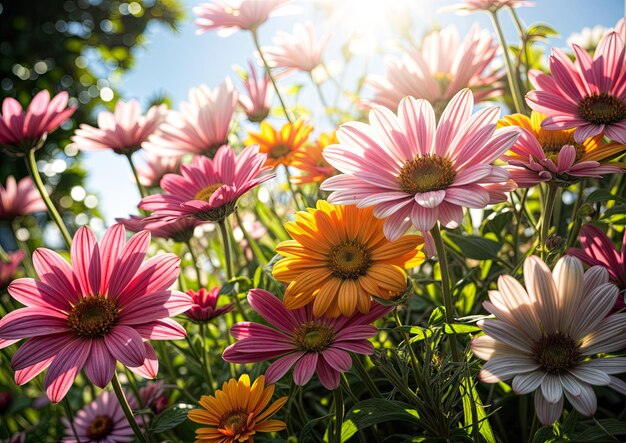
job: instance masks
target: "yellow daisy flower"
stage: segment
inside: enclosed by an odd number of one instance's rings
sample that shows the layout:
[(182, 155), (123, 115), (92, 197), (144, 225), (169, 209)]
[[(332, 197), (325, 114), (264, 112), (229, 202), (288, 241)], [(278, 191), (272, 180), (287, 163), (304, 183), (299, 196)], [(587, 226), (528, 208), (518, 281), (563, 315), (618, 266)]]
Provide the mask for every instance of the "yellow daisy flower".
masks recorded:
[(276, 130), (266, 121), (261, 122), (260, 126), (261, 132), (259, 133), (248, 132), (249, 137), (245, 142), (246, 145), (253, 144), (258, 144), (261, 152), (267, 154), (267, 159), (265, 165), (275, 167), (281, 164), (287, 166), (291, 165), (294, 153), (304, 145), (313, 129), (312, 125), (307, 125), (301, 120), (292, 124), (287, 122), (280, 130)]

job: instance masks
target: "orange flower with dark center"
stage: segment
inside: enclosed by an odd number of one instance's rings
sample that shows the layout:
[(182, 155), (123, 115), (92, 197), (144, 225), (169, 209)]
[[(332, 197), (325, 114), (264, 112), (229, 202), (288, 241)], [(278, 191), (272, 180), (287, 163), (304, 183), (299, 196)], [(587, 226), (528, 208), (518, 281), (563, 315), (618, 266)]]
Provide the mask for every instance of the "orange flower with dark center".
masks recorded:
[(258, 144), (261, 153), (267, 154), (267, 159), (265, 165), (275, 167), (281, 164), (287, 166), (291, 166), (294, 158), (294, 154), (308, 141), (309, 136), (313, 129), (311, 125), (306, 124), (301, 120), (294, 123), (286, 123), (280, 130), (276, 130), (264, 120), (260, 125), (261, 133), (255, 133), (250, 132), (245, 144)]
[(300, 175), (291, 177), (291, 181), (295, 184), (299, 185), (307, 183), (320, 183), (324, 180), (338, 173), (338, 171), (327, 162), (322, 155), (323, 150), (328, 146), (339, 143), (335, 132), (328, 133), (321, 133), (316, 141), (312, 144), (303, 147), (295, 152), (291, 165), (301, 171)]

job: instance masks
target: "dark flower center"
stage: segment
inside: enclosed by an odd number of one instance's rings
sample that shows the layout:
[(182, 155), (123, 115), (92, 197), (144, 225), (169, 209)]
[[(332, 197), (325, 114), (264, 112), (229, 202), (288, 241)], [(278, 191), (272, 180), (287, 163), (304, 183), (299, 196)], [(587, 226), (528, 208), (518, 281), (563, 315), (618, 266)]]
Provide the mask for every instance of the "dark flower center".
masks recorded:
[(578, 113), (583, 120), (594, 124), (611, 124), (616, 123), (626, 118), (626, 103), (614, 96), (604, 93), (590, 95), (582, 99), (578, 106)]
[(205, 155), (211, 159), (213, 159), (219, 148), (228, 143), (227, 139), (223, 142), (216, 143), (214, 144), (209, 146), (205, 149), (204, 154)]
[(248, 418), (250, 414), (245, 409), (239, 408), (230, 411), (223, 415), (220, 421), (220, 427), (225, 428), (232, 432), (233, 435), (237, 435), (242, 433), (246, 431), (248, 423)]
[(269, 152), (269, 157), (275, 159), (280, 159), (282, 158), (291, 152), (291, 148), (290, 147), (286, 145), (281, 144), (279, 145), (273, 146)]
[(579, 345), (569, 336), (560, 332), (556, 332), (543, 335), (539, 340), (535, 341), (533, 348), (533, 356), (537, 363), (541, 365), (542, 369), (551, 374), (559, 374), (573, 368), (581, 361), (582, 357)]
[(98, 440), (103, 439), (108, 436), (111, 432), (113, 427), (113, 422), (111, 418), (107, 416), (96, 416), (89, 425), (87, 429), (87, 433), (88, 437), (92, 440)]
[(208, 202), (213, 194), (216, 190), (223, 186), (223, 184), (219, 183), (215, 183), (213, 184), (208, 186), (202, 189), (195, 194), (194, 199), (203, 201)]
[(409, 194), (423, 193), (433, 191), (445, 189), (453, 183), (456, 175), (452, 162), (435, 154), (428, 154), (424, 156), (415, 156), (414, 159), (406, 161), (401, 170), (399, 177), (401, 190)]
[(556, 164), (558, 157), (558, 155), (564, 146), (569, 145), (574, 146), (576, 153), (576, 161), (578, 161), (585, 155), (586, 151), (585, 147), (583, 144), (575, 142), (573, 132), (565, 131), (560, 131), (542, 130), (538, 138), (538, 141), (542, 148), (547, 158), (551, 160)]
[(354, 280), (361, 276), (366, 274), (372, 263), (368, 248), (364, 245), (358, 242), (349, 240), (333, 246), (329, 254), (329, 267), (333, 276), (342, 279), (349, 279)]
[(327, 325), (314, 322), (309, 322), (301, 325), (298, 329), (294, 331), (294, 341), (298, 349), (305, 352), (320, 352), (327, 348), (331, 344), (334, 337), (334, 331)]
[(83, 338), (95, 338), (105, 336), (116, 325), (119, 315), (119, 310), (115, 301), (100, 295), (82, 298), (76, 305), (74, 305), (67, 318), (69, 328), (72, 330), (75, 336)]

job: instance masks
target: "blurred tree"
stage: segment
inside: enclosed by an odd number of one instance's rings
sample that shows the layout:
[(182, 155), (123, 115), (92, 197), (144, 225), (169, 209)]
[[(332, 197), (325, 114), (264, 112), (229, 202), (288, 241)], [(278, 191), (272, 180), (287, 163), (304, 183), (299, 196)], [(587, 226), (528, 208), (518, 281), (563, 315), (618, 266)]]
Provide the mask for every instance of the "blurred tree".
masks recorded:
[[(178, 23), (183, 17), (183, 8), (178, 0), (140, 0), (127, 2), (106, 0), (0, 0), (0, 87), (3, 98), (9, 96), (17, 98), (24, 106), (38, 90), (47, 89), (53, 94), (66, 89), (78, 107), (73, 117), (47, 139), (46, 146), (36, 154), (47, 183), (55, 188), (51, 196), (60, 209), (77, 214), (96, 215), (96, 209), (82, 201), (67, 200), (72, 187), (81, 186), (87, 173), (80, 166), (80, 153), (67, 144), (73, 131), (80, 123), (94, 123), (94, 108), (101, 106), (113, 107), (117, 93), (114, 86), (124, 71), (132, 67), (134, 60), (133, 49), (146, 43), (145, 33), (149, 25), (159, 22), (176, 32)], [(23, 159), (10, 157), (0, 153), (0, 180), (4, 183), (8, 175), (21, 177), (27, 174)], [(66, 217), (69, 224), (73, 224), (74, 217)]]

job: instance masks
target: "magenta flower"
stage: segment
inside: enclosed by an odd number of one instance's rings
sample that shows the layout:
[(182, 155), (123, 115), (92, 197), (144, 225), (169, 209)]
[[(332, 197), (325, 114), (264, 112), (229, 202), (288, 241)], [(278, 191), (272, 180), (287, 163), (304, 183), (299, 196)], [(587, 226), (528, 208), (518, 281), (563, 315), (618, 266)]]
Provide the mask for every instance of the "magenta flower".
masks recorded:
[(258, 145), (252, 145), (246, 148), (236, 157), (233, 149), (226, 145), (218, 150), (213, 160), (203, 156), (195, 156), (191, 164), (181, 165), (181, 174), (167, 174), (161, 181), (161, 186), (166, 192), (165, 194), (151, 195), (142, 199), (138, 208), (156, 212), (146, 220), (167, 222), (186, 217), (193, 217), (199, 220), (217, 222), (223, 220), (235, 210), (237, 199), (251, 189), (272, 178), (276, 174), (262, 174), (272, 168), (263, 166), (266, 160), (266, 154), (259, 153)]
[(33, 264), (40, 279), (22, 278), (13, 281), (7, 290), (14, 299), (27, 306), (8, 313), (0, 321), (0, 339), (9, 340), (29, 339), (16, 352), (12, 360), (16, 383), (22, 385), (48, 368), (44, 381), (47, 394), (51, 401), (58, 402), (64, 397), (81, 369), (96, 386), (105, 387), (112, 378), (117, 360), (142, 377), (155, 378), (158, 368), (157, 356), (147, 340), (167, 340), (184, 338), (186, 332), (179, 324), (168, 318), (188, 310), (192, 305), (192, 299), (185, 294), (167, 289), (176, 281), (179, 271), (179, 258), (172, 254), (160, 254), (143, 263), (150, 240), (150, 232), (142, 231), (126, 242), (124, 226), (117, 224), (107, 230), (101, 241), (97, 243), (93, 232), (87, 227), (80, 228), (75, 235), (71, 249), (72, 267), (57, 253), (45, 248), (38, 248), (33, 255)]
[(626, 76), (626, 66), (624, 60), (624, 41), (617, 32), (609, 32), (600, 41), (593, 57), (579, 45), (571, 45), (577, 58), (574, 64), (565, 53), (557, 48), (553, 48), (550, 60), (551, 76), (536, 70), (530, 71), (530, 79), (536, 90), (529, 92), (526, 97), (527, 102), (532, 109), (548, 115), (541, 125), (546, 129), (567, 129), (576, 128), (574, 135), (576, 142), (580, 143), (588, 138), (603, 133), (612, 140), (626, 144)]
[(465, 88), (472, 88), (475, 102), (479, 102), (501, 93), (501, 86), (497, 81), (500, 76), (488, 69), (498, 50), (498, 46), (493, 36), (474, 25), (462, 41), (458, 30), (453, 25), (438, 31), (433, 31), (425, 37), (421, 50), (412, 49), (400, 59), (392, 57), (386, 60), (384, 76), (371, 75), (366, 78), (366, 85), (374, 91), (374, 97), (364, 102), (368, 105), (381, 105), (393, 110), (397, 109), (401, 99), (407, 96), (428, 100), (435, 108), (437, 116), (456, 93)]
[(184, 243), (190, 240), (193, 235), (195, 228), (204, 222), (191, 218), (184, 218), (171, 222), (164, 223), (160, 221), (147, 221), (145, 217), (132, 215), (128, 218), (116, 218), (117, 222), (122, 224), (129, 230), (133, 232), (139, 232), (143, 230), (149, 231), (153, 237), (159, 238), (170, 239), (176, 242)]
[(248, 363), (264, 361), (278, 357), (269, 367), (265, 374), (267, 383), (274, 383), (279, 380), (294, 366), (293, 378), (296, 385), (306, 385), (315, 372), (324, 387), (331, 390), (339, 386), (341, 373), (350, 370), (352, 362), (349, 352), (370, 355), (375, 347), (367, 340), (376, 335), (379, 329), (369, 324), (391, 312), (392, 307), (374, 303), (367, 314), (356, 313), (348, 317), (329, 318), (313, 316), (312, 304), (293, 310), (288, 310), (275, 295), (261, 289), (252, 289), (248, 295), (249, 303), (261, 317), (274, 327), (251, 322), (242, 322), (234, 325), (230, 332), (238, 341), (226, 348), (222, 356), (225, 361), (236, 363)]
[(26, 215), (46, 210), (46, 206), (34, 185), (30, 177), (24, 177), (18, 183), (13, 176), (8, 176), (5, 189), (0, 182), (0, 220), (12, 220), (18, 216)]
[(234, 88), (230, 79), (226, 78), (225, 82), (213, 91), (202, 85), (198, 88), (191, 88), (189, 92), (189, 102), (181, 102), (181, 112), (169, 111), (165, 122), (160, 126), (160, 130), (150, 138), (144, 147), (155, 155), (164, 156), (180, 156), (187, 153), (207, 155), (212, 158), (220, 147), (227, 143), (228, 132), (237, 102), (237, 92)]
[[(583, 249), (575, 248), (568, 249), (567, 253), (578, 258), (584, 263), (589, 266), (601, 266), (607, 269), (612, 281), (622, 290), (626, 290), (626, 231), (625, 231), (622, 245), (621, 252), (617, 251), (611, 239), (599, 228), (590, 224), (582, 226), (580, 233), (580, 242)], [(622, 307), (624, 302), (618, 298), (618, 302), (622, 302)]]
[(16, 99), (9, 97), (5, 98), (2, 104), (2, 113), (0, 117), (0, 147), (10, 153), (18, 155), (26, 155), (30, 150), (40, 148), (48, 134), (56, 129), (75, 112), (75, 106), (67, 108), (68, 100), (68, 94), (64, 91), (58, 94), (51, 100), (48, 90), (43, 90), (36, 94), (25, 111)]
[(8, 255), (10, 260), (9, 263), (5, 263), (0, 259), (0, 288), (2, 288), (8, 284), (16, 273), (17, 269), (23, 260), (25, 256), (24, 250), (17, 250), (19, 251), (9, 252)]
[[(79, 410), (72, 419), (73, 424), (81, 443), (104, 443), (131, 442), (135, 440), (133, 431), (123, 412), (118, 400), (112, 392), (108, 391), (103, 391), (96, 399)], [(64, 443), (77, 443), (73, 430), (67, 418), (61, 418), (65, 428), (65, 434)], [(135, 397), (128, 396), (129, 405), (134, 409), (138, 408)]]
[(292, 34), (280, 30), (272, 39), (274, 46), (263, 47), (263, 52), (267, 60), (269, 66), (273, 68), (284, 68), (283, 75), (296, 71), (312, 72), (322, 61), (322, 54), (329, 41), (330, 37), (330, 33), (325, 33), (318, 39), (314, 26), (310, 21), (304, 24), (295, 23)]
[(139, 178), (139, 182), (146, 187), (154, 187), (158, 186), (160, 181), (165, 174), (178, 172), (181, 161), (181, 157), (168, 155), (164, 156), (160, 156), (152, 154), (144, 150), (142, 154), (145, 160), (145, 165), (137, 167), (137, 174)]
[(495, 129), (500, 110), (497, 106), (486, 108), (472, 115), (474, 101), (470, 89), (464, 89), (453, 98), (445, 109), (437, 126), (433, 108), (428, 101), (407, 97), (401, 101), (397, 116), (384, 107), (376, 106), (370, 113), (370, 125), (352, 121), (341, 126), (337, 134), (339, 142), (324, 149), (323, 156), (334, 167), (345, 174), (328, 178), (322, 185), (321, 189), (333, 191), (328, 200), (334, 204), (355, 204), (359, 207), (375, 206), (374, 216), (385, 219), (384, 234), (391, 240), (399, 238), (412, 224), (420, 231), (430, 231), (438, 221), (448, 228), (458, 228), (463, 216), (463, 207), (483, 208), (489, 204), (506, 200), (504, 192), (515, 188), (506, 170), (490, 165), (515, 143), (521, 130), (515, 127)]
[(116, 104), (114, 113), (106, 111), (98, 113), (98, 127), (93, 127), (82, 123), (72, 139), (78, 149), (86, 151), (99, 150), (111, 150), (118, 154), (129, 155), (140, 149), (142, 145), (157, 129), (164, 120), (168, 110), (165, 105), (154, 106), (150, 108), (145, 116), (141, 115), (140, 106), (136, 100), (130, 100), (127, 104), (120, 100)]
[(203, 3), (193, 8), (193, 12), (199, 17), (194, 22), (200, 29), (197, 30), (197, 34), (202, 34), (208, 31), (214, 30), (218, 30), (218, 35), (225, 37), (234, 33), (238, 30), (247, 30), (254, 31), (271, 16), (285, 15), (293, 12), (293, 8), (288, 7), (292, 0), (214, 0), (210, 3)]
[(206, 323), (224, 314), (232, 311), (234, 303), (227, 304), (219, 308), (216, 307), (220, 292), (220, 287), (216, 287), (209, 290), (201, 288), (197, 291), (189, 290), (185, 292), (193, 299), (194, 305), (187, 311), (183, 313), (191, 320), (198, 323)]
[(265, 119), (269, 114), (272, 102), (273, 94), (273, 90), (270, 86), (270, 78), (268, 74), (264, 73), (262, 78), (259, 77), (253, 63), (249, 62), (250, 71), (244, 79), (243, 84), (247, 95), (239, 95), (239, 103), (243, 108), (248, 118), (252, 122), (259, 122)]

